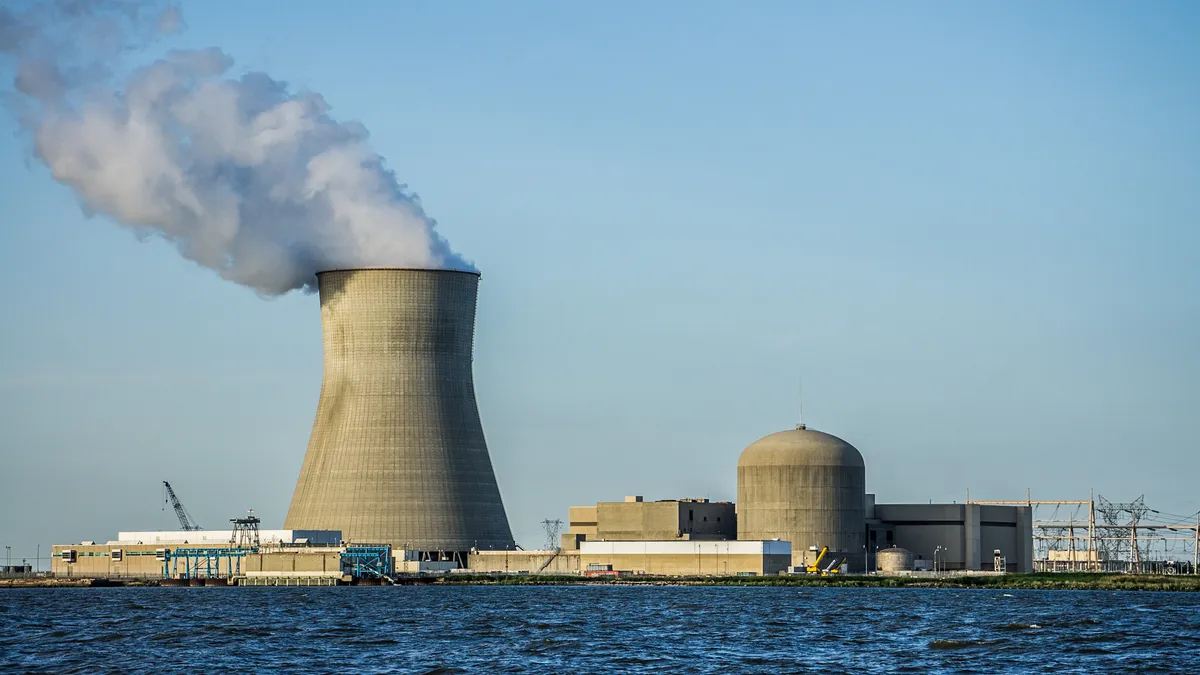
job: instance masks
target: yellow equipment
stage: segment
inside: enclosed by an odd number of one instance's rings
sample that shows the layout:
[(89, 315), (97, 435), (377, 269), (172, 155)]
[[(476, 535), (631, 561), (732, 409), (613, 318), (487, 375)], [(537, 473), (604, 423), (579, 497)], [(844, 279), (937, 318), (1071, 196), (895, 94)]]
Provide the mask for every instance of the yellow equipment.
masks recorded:
[(822, 576), (827, 576), (831, 574), (839, 574), (841, 559), (833, 558), (829, 564), (822, 568), (821, 563), (829, 551), (828, 546), (823, 546), (820, 550), (813, 563), (806, 567), (806, 572), (810, 574), (819, 574)]

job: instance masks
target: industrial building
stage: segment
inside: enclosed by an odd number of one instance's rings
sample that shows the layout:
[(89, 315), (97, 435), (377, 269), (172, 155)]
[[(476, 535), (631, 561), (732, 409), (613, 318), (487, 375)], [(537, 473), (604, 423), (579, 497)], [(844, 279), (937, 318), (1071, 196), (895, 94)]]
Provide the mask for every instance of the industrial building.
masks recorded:
[(558, 549), (554, 550), (475, 551), (471, 552), (468, 558), (467, 566), (469, 571), (475, 573), (537, 574), (574, 575), (580, 574), (581, 567), (579, 550), (568, 550)]
[(713, 576), (737, 575), (752, 576), (785, 572), (791, 564), (791, 546), (788, 542), (770, 541), (698, 540), (680, 538), (671, 540), (586, 540), (578, 542), (578, 548), (573, 550), (493, 551), (472, 552), (467, 560), (470, 572), (489, 573), (543, 574), (584, 574), (594, 576), (605, 573), (616, 575)]
[[(206, 558), (212, 558), (207, 575), (225, 577), (233, 574), (236, 563), (229, 554), (223, 552), (241, 547), (258, 551), (298, 548), (311, 549), (317, 547), (336, 548), (341, 546), (341, 533), (337, 531), (261, 530), (253, 528), (243, 542), (237, 530), (200, 530), (119, 532), (117, 539), (100, 544), (89, 540), (76, 545), (52, 545), (51, 571), (59, 576), (120, 578), (154, 578), (171, 576), (171, 566), (167, 564), (171, 558), (185, 559), (184, 552), (204, 552)], [(238, 553), (239, 560), (245, 555)]]
[(792, 560), (792, 547), (787, 541), (714, 541), (678, 540), (674, 541), (585, 541), (580, 544), (580, 563), (584, 572), (616, 571), (637, 574), (672, 576), (757, 576), (778, 574), (787, 570)]
[(324, 352), (324, 375), (313, 428), (284, 528), (340, 530), (348, 541), (380, 543), (464, 562), (468, 551), (515, 548), (484, 437), (475, 397), (472, 363), (478, 272), (425, 269), (354, 269), (318, 273)]
[[(1015, 572), (1033, 572), (1033, 547), (1032, 508), (1021, 506), (962, 504), (874, 504), (874, 495), (868, 495), (866, 519), (870, 554), (897, 546), (912, 552), (914, 560), (929, 560), (937, 570), (981, 570)], [(1003, 559), (1003, 570), (995, 569), (997, 554)]]
[(569, 509), (569, 530), (561, 536), (563, 550), (578, 549), (582, 541), (715, 540), (737, 539), (737, 519), (735, 505), (729, 502), (711, 502), (707, 499), (692, 498), (646, 502), (642, 496), (627, 496), (623, 502), (600, 502), (593, 506), (576, 506)]
[[(107, 542), (112, 545), (123, 544), (134, 544), (214, 546), (229, 545), (236, 533), (232, 530), (194, 530), (118, 532), (117, 539)], [(342, 533), (337, 530), (257, 530), (258, 541), (263, 545), (284, 545), (288, 544), (311, 545), (340, 545), (342, 541)]]

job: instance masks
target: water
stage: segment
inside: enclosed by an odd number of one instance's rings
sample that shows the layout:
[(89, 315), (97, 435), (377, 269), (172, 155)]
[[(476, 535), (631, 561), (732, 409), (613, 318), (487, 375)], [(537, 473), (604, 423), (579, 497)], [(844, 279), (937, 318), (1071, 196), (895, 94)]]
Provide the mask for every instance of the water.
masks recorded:
[(259, 671), (263, 670), (445, 673), (466, 672), (562, 672), (779, 673), (816, 671), (1002, 673), (1200, 672), (1200, 594), (925, 589), (767, 588), (614, 586), (533, 587), (410, 587), (17, 589), (0, 591), (0, 672), (164, 671)]

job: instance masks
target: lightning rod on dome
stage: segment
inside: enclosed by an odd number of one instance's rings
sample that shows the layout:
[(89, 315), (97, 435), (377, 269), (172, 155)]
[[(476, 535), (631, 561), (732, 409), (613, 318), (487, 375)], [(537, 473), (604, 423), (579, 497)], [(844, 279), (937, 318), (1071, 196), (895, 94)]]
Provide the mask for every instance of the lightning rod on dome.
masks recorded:
[(802, 375), (799, 379), (799, 420), (796, 429), (801, 430), (807, 429), (803, 420), (803, 390)]

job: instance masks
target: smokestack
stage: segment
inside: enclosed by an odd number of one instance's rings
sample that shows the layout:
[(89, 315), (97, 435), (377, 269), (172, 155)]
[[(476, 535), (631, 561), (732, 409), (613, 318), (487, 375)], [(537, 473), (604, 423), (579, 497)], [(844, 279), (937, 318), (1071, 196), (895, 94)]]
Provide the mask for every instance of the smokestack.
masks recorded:
[(290, 529), (339, 529), (348, 541), (392, 544), (409, 550), (455, 552), (512, 548), (514, 543), (485, 442), (475, 396), (472, 367), (474, 323), (479, 276), (476, 272), (418, 269), (357, 269), (320, 272), (318, 276), (324, 347), (324, 376), (312, 434), (284, 527)]

